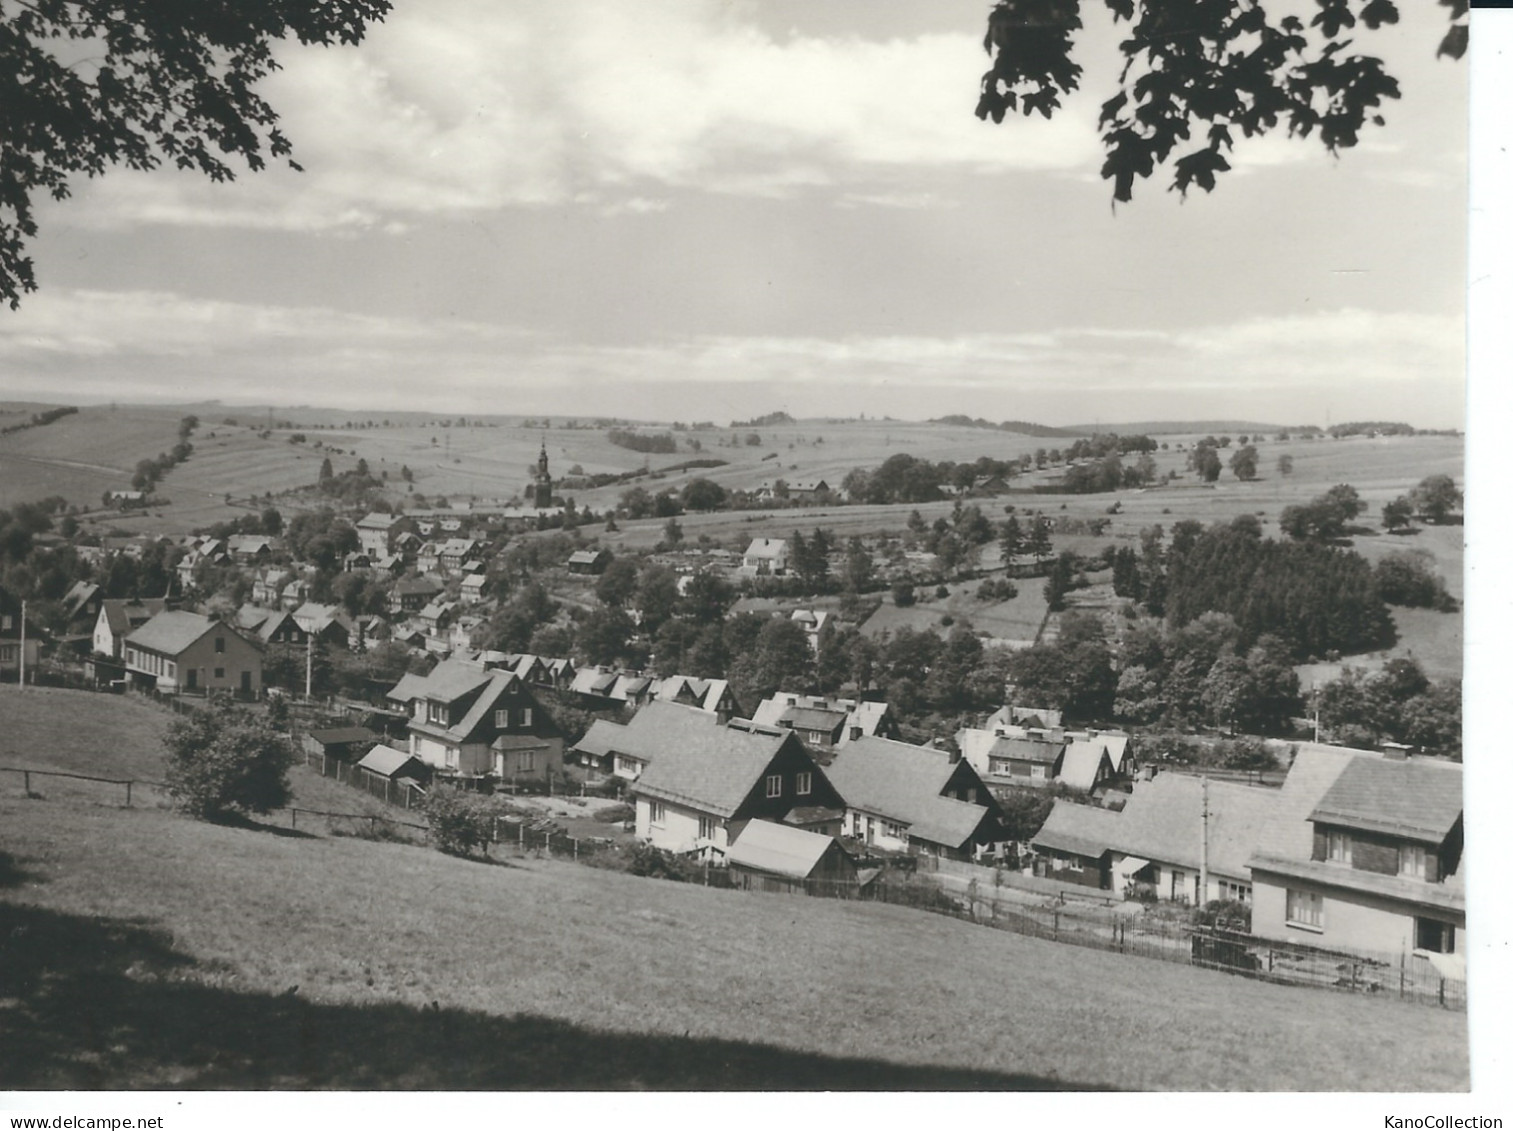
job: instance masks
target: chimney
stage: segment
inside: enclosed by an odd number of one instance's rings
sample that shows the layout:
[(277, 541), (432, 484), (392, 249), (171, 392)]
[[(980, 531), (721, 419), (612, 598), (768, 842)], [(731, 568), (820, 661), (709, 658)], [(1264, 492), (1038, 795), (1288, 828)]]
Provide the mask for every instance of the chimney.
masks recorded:
[(849, 729), (849, 734), (850, 740), (854, 741), (860, 739), (863, 735), (863, 728), (853, 724)]

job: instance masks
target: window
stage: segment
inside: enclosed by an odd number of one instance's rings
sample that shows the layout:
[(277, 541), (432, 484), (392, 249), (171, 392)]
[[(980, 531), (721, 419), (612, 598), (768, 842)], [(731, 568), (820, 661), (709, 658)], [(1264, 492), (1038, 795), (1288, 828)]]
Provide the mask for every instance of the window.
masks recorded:
[(1286, 900), (1286, 919), (1289, 925), (1298, 926), (1318, 930), (1323, 929), (1323, 917), (1322, 896), (1317, 893), (1288, 889)]
[(9, 631), (13, 629), (13, 618), (12, 614), (5, 614), (0, 617), (0, 630)]
[(428, 711), (427, 716), (429, 721), (433, 723), (445, 723), (447, 714), (445, 704), (434, 702), (428, 702)]
[(808, 772), (801, 772), (796, 774), (796, 794), (802, 796), (811, 794), (811, 785), (812, 775)]
[(508, 709), (497, 709), (494, 713), (494, 724), (496, 728), (505, 729), (509, 727), (509, 713)]
[(1220, 879), (1218, 886), (1220, 900), (1245, 903), (1250, 902), (1251, 890), (1249, 886)]
[(699, 817), (699, 830), (698, 835), (700, 839), (709, 840), (711, 841), (715, 839), (715, 833), (718, 823), (713, 817)]
[(1044, 780), (1046, 776), (1046, 767), (1042, 764), (1035, 764), (1030, 767), (1030, 775), (1032, 779)]
[(218, 667), (214, 669), (214, 677), (217, 679), (225, 679), (225, 667)]
[(651, 825), (658, 826), (664, 825), (666, 820), (666, 812), (665, 805), (661, 802), (653, 801), (649, 803), (649, 820)]
[(1453, 925), (1430, 919), (1417, 918), (1415, 922), (1415, 949), (1444, 954), (1455, 954), (1455, 929)]
[(1423, 845), (1403, 845), (1399, 847), (1398, 875), (1404, 877), (1422, 879), (1426, 877), (1426, 851)]
[(524, 727), (529, 727), (532, 725), (533, 711), (532, 707), (525, 707), (521, 709), (521, 718), (520, 725)]
[(1083, 864), (1081, 859), (1076, 857), (1070, 857), (1066, 859), (1065, 866), (1066, 870), (1075, 873), (1081, 873), (1083, 870)]
[(225, 640), (222, 636), (215, 639), (214, 649), (217, 654), (222, 654), (225, 650)]
[(884, 822), (884, 833), (889, 837), (900, 840), (906, 839), (907, 834), (905, 825), (889, 822)]
[(526, 751), (521, 753), (519, 764), (520, 772), (525, 773), (533, 773), (536, 767), (535, 765), (536, 751)]
[(768, 775), (766, 779), (766, 796), (769, 798), (776, 798), (781, 796), (782, 790), (782, 779), (781, 775)]
[(166, 665), (168, 677), (172, 679), (177, 677), (176, 662), (168, 661)]
[(1348, 834), (1340, 831), (1330, 830), (1327, 834), (1327, 861), (1346, 864), (1351, 864), (1351, 842)]

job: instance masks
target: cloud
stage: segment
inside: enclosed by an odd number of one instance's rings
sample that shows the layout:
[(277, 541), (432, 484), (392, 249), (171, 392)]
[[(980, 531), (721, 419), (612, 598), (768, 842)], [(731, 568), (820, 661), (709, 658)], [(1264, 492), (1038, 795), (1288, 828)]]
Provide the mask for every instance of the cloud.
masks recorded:
[[(606, 208), (630, 210), (673, 189), (778, 197), (915, 170), (992, 173), (1013, 170), (1075, 170), (1097, 161), (1092, 99), (1076, 99), (1056, 122), (1023, 121), (1010, 128), (987, 127), (972, 116), (983, 57), (973, 28), (906, 39), (772, 37), (721, 0), (642, 0), (634, 5), (588, 0), (482, 5), (466, 0), (431, 0), (402, 7), (358, 49), (291, 48), (266, 89), (307, 173), (278, 169), (215, 186), (189, 174), (119, 172), (81, 187), (74, 219), (103, 226), (147, 222), (301, 230), (374, 229), (412, 217), (563, 204), (589, 193)], [(901, 201), (914, 191), (894, 186), (885, 195)]]
[(804, 413), (835, 412), (872, 389), (919, 418), (958, 409), (991, 416), (1015, 397), (1058, 406), (1061, 420), (1092, 413), (1087, 402), (1145, 406), (1137, 415), (1184, 415), (1194, 396), (1234, 397), (1266, 389), (1298, 419), (1323, 414), (1325, 404), (1368, 416), (1382, 397), (1427, 400), (1419, 424), (1459, 424), (1464, 323), (1457, 317), (1341, 310), (1291, 318), (1259, 318), (1180, 331), (1075, 326), (1044, 332), (824, 337), (691, 336), (634, 344), (592, 346), (567, 342), (532, 330), (458, 320), (429, 320), (202, 300), (167, 293), (54, 290), (41, 293), (0, 326), (0, 355), (12, 396), (27, 392), (100, 399), (168, 396), (416, 408), (416, 390), (424, 389), (423, 405), (442, 411), (500, 411), (501, 398), (524, 411), (581, 412), (586, 404), (613, 415), (690, 417), (698, 404), (758, 401), (778, 388), (796, 389), (795, 408)]

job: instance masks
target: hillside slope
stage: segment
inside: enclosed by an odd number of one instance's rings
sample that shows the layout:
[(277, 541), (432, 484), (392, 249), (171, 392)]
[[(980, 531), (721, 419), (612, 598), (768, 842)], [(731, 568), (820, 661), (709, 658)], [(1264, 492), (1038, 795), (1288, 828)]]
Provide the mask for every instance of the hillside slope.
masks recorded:
[[(1388, 1001), (1260, 984), (1219, 973), (1062, 946), (898, 907), (721, 891), (600, 871), (566, 861), (464, 862), (419, 847), (196, 823), (159, 808), (119, 809), (77, 798), (27, 799), (7, 774), (0, 777), (0, 995), (11, 1003), (0, 1032), (7, 1087), (551, 1088), (640, 1087), (882, 1087), (1448, 1090), (1467, 1086), (1466, 1015)], [(108, 713), (117, 700), (79, 693), (71, 714)], [(104, 750), (91, 763), (106, 772), (112, 755)]]

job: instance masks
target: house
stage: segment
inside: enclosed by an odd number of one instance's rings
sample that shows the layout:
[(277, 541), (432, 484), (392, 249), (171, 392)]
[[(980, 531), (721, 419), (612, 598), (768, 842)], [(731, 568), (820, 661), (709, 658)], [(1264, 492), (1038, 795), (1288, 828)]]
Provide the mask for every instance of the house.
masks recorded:
[(251, 593), (251, 601), (255, 604), (270, 607), (277, 605), (283, 588), (295, 577), (290, 571), (282, 569), (267, 569), (258, 572), (254, 580)]
[(816, 891), (820, 894), (832, 894), (840, 885), (856, 885), (858, 877), (854, 861), (835, 838), (791, 826), (755, 818), (748, 822), (731, 844), (726, 858), (734, 885), (745, 889), (775, 892), (797, 892)]
[(988, 719), (985, 725), (989, 730), (998, 727), (1052, 728), (1061, 726), (1062, 712), (1058, 709), (1027, 706), (1006, 705)]
[(1055, 732), (1034, 731), (1022, 736), (1001, 736), (987, 752), (988, 776), (997, 779), (1005, 779), (1020, 785), (1047, 785), (1061, 774), (1067, 744), (1062, 736)]
[(293, 611), (310, 600), (312, 588), (310, 582), (302, 578), (296, 577), (285, 584), (279, 594), (279, 603), (281, 607)]
[(829, 485), (822, 477), (813, 479), (795, 479), (788, 482), (788, 494), (791, 499), (797, 501), (813, 501), (817, 496), (830, 491)]
[(772, 575), (781, 576), (786, 574), (789, 566), (789, 548), (786, 539), (755, 538), (745, 551), (742, 561), (742, 568), (749, 573), (759, 575)]
[(805, 695), (780, 691), (761, 703), (752, 714), (753, 721), (766, 726), (779, 726), (800, 731), (811, 746), (826, 749), (863, 737), (897, 738), (897, 725), (886, 702), (858, 700), (847, 698)]
[(434, 634), (445, 632), (451, 625), (458, 608), (457, 603), (438, 600), (429, 604), (419, 612), (417, 618), (424, 626), (427, 631)]
[(601, 549), (586, 549), (576, 551), (568, 557), (567, 568), (570, 573), (599, 575), (603, 573), (612, 559), (608, 551)]
[(266, 562), (272, 555), (275, 549), (274, 539), (266, 535), (238, 534), (229, 536), (226, 542), (226, 552), (235, 561), (241, 564)]
[(580, 763), (603, 774), (631, 781), (637, 780), (663, 743), (697, 742), (697, 731), (721, 725), (723, 721), (711, 712), (669, 701), (653, 701), (636, 713), (627, 724), (597, 718), (573, 749)]
[(301, 649), (306, 647), (311, 635), (306, 626), (298, 620), (295, 613), (285, 610), (264, 610), (245, 605), (238, 611), (236, 621), (238, 627), (252, 633), (264, 644), (273, 644)]
[(720, 723), (710, 715), (669, 704), (654, 704), (647, 710), (682, 711), (694, 715), (696, 723), (647, 735), (656, 751), (630, 788), (636, 807), (636, 836), (657, 848), (679, 853), (695, 853), (707, 859), (723, 859), (747, 821), (754, 819), (780, 820), (799, 806), (841, 807), (841, 798), (795, 734), (738, 720)]
[(861, 737), (835, 750), (825, 765), (827, 776), (844, 801), (846, 834), (872, 847), (891, 851), (921, 853), (965, 861), (997, 849), (1006, 838), (1002, 809), (970, 764), (942, 750), (878, 738)]
[(799, 625), (804, 631), (812, 650), (818, 652), (821, 632), (826, 624), (830, 622), (833, 614), (824, 610), (796, 609), (791, 613), (790, 620)]
[(348, 648), (352, 634), (352, 622), (341, 606), (307, 602), (293, 611), (293, 618), (320, 643), (336, 647)]
[(1111, 890), (1113, 886), (1112, 845), (1117, 842), (1121, 813), (1100, 807), (1057, 800), (1041, 828), (1031, 839), (1032, 848), (1047, 861), (1045, 872), (1049, 877), (1062, 882), (1078, 884), (1101, 890)]
[[(1058, 799), (1044, 827), (1030, 843), (1048, 857), (1050, 873), (1075, 869), (1075, 859), (1099, 862), (1100, 886), (1131, 897), (1143, 894), (1183, 903), (1195, 904), (1218, 900), (1250, 902), (1252, 887), (1250, 860), (1277, 803), (1279, 791), (1167, 772), (1148, 782), (1137, 782), (1122, 810), (1108, 819), (1063, 811), (1089, 807)], [(1206, 871), (1206, 888), (1200, 891), (1200, 879)]]
[(465, 562), (473, 558), (482, 548), (478, 542), (472, 539), (455, 537), (448, 539), (438, 547), (439, 566), (447, 572), (460, 572)]
[(409, 713), (409, 753), (439, 771), (470, 777), (491, 776), (498, 780), (545, 779), (561, 774), (563, 741), (560, 730), (528, 689), (514, 674), (459, 660), (447, 660), (425, 676), (408, 674), (389, 692), (388, 699), (405, 705)]
[(362, 551), (352, 551), (343, 555), (341, 562), (343, 572), (352, 572), (368, 570), (372, 565), (372, 559), (368, 554)]
[(658, 681), (653, 685), (653, 694), (656, 700), (668, 701), (694, 707), (727, 718), (741, 715), (740, 707), (727, 680), (704, 680), (682, 675), (672, 675)]
[(482, 601), (484, 597), (484, 589), (488, 579), (482, 574), (473, 573), (464, 577), (460, 586), (459, 599), (462, 604), (476, 604)]
[(19, 672), (24, 661), (26, 669), (34, 670), (38, 660), (41, 638), (40, 629), (28, 618), (23, 618), (23, 603), (4, 589), (0, 587), (0, 673)]
[(376, 512), (372, 512), (360, 519), (355, 526), (362, 551), (374, 560), (385, 557), (393, 553), (395, 537), (405, 530), (401, 525), (402, 519), (398, 516)]
[(1460, 867), (1463, 844), (1462, 765), (1444, 760), (1307, 745), (1299, 750), (1280, 793), (1279, 804), (1249, 863), (1255, 889), (1252, 932), (1259, 936), (1341, 950), (1426, 957), (1445, 974), (1464, 977), (1465, 887)]
[(162, 599), (149, 598), (140, 600), (106, 599), (102, 601), (95, 623), (92, 639), (92, 650), (95, 655), (115, 659), (123, 658), (123, 643), (126, 636), (164, 610), (167, 603)]
[(129, 679), (136, 686), (168, 693), (230, 691), (250, 698), (262, 690), (262, 659), (260, 650), (233, 626), (192, 612), (162, 611), (126, 636), (124, 642), (124, 656)]
[(433, 578), (425, 577), (402, 577), (394, 586), (389, 595), (389, 611), (396, 614), (401, 613), (418, 612), (429, 604), (444, 591), (444, 586)]
[(651, 677), (600, 667), (590, 666), (575, 672), (568, 689), (588, 704), (597, 707), (625, 705), (638, 708), (652, 700), (655, 681)]
[(1068, 744), (1063, 755), (1062, 764), (1056, 778), (1059, 783), (1083, 793), (1091, 794), (1115, 777), (1115, 772), (1107, 744), (1097, 738), (1074, 740)]

